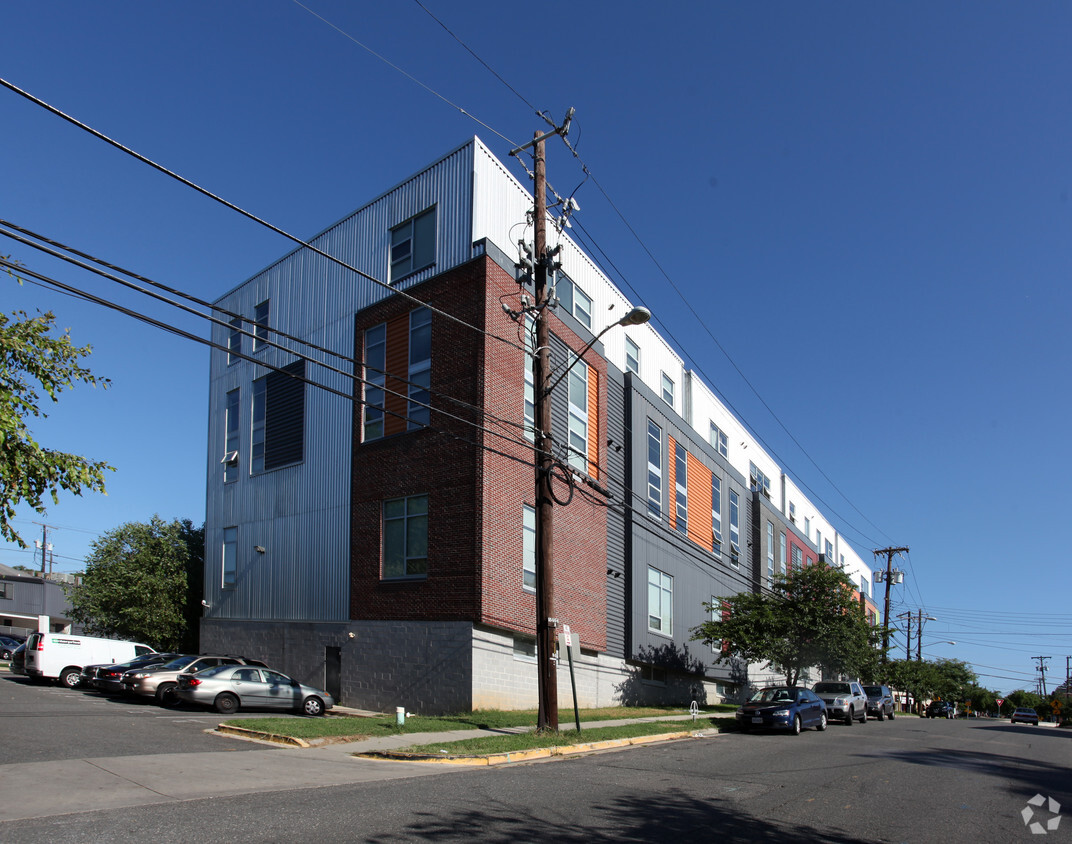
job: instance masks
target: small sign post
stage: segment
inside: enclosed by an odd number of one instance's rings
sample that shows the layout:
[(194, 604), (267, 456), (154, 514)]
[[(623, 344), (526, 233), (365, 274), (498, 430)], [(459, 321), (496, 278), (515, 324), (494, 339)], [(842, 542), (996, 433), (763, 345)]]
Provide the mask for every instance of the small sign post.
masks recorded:
[(573, 697), (576, 731), (581, 732), (574, 666), (575, 651), (579, 648), (579, 638), (572, 635), (569, 625), (563, 625), (562, 632), (559, 637), (559, 651), (565, 651), (568, 660)]

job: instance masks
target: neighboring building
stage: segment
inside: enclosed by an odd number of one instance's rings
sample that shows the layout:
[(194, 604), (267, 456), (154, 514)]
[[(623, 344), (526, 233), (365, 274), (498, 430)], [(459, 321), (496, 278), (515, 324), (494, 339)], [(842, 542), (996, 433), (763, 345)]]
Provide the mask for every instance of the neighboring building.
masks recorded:
[[(222, 297), (211, 362), (205, 590), (202, 648), (255, 655), (355, 706), (436, 711), (536, 706), (531, 377), (528, 334), (503, 308), (517, 311), (532, 288), (519, 276), (517, 240), (531, 228), (532, 197), (481, 142), (475, 138), (315, 237), (310, 245), (347, 263), (349, 270), (302, 246)], [(650, 325), (614, 329), (566, 374), (552, 395), (553, 432), (561, 460), (577, 477), (569, 505), (555, 507), (555, 615), (580, 638), (579, 692), (582, 706), (657, 700), (720, 699), (755, 679), (744, 667), (715, 664), (718, 653), (690, 639), (691, 629), (708, 618), (703, 603), (766, 585), (773, 574), (827, 555), (860, 583), (871, 571), (746, 430)], [(553, 371), (560, 374), (598, 331), (628, 311), (631, 304), (567, 236), (551, 234), (561, 247), (551, 322)], [(562, 667), (560, 695), (568, 695), (569, 674)]]
[(12, 568), (0, 563), (0, 634), (12, 633), (22, 636), (38, 631), (39, 616), (49, 616), (49, 632), (71, 632), (70, 605), (63, 584), (76, 582), (71, 575), (59, 575), (47, 576)]

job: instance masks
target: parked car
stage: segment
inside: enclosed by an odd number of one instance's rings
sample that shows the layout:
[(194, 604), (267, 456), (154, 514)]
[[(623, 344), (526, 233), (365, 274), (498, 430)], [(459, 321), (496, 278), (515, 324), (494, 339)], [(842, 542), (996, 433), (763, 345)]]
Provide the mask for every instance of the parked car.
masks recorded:
[(0, 660), (10, 660), (13, 651), (22, 643), (15, 639), (7, 636), (0, 636)]
[(814, 684), (812, 691), (823, 700), (826, 706), (828, 717), (833, 720), (844, 720), (845, 724), (851, 726), (854, 720), (859, 720), (866, 724), (867, 714), (867, 697), (860, 683), (853, 681), (825, 681)]
[(262, 662), (239, 656), (225, 655), (183, 655), (168, 662), (157, 665), (129, 670), (122, 675), (121, 684), (123, 691), (132, 695), (155, 698), (158, 704), (169, 707), (177, 705), (180, 701), (175, 695), (179, 674), (192, 674), (202, 670), (220, 665), (248, 665), (262, 667), (268, 667)]
[(864, 686), (864, 691), (867, 697), (867, 714), (875, 717), (879, 721), (883, 721), (887, 717), (892, 720), (895, 716), (895, 708), (891, 690), (886, 685)]
[(1039, 717), (1035, 709), (1031, 708), (1020, 707), (1015, 709), (1011, 719), (1012, 724), (1020, 723), (1031, 724), (1037, 726), (1039, 722)]
[(122, 663), (95, 665), (83, 668), (81, 676), (80, 688), (89, 688), (106, 693), (122, 693), (121, 677), (127, 670), (165, 663), (182, 655), (177, 653), (153, 653), (140, 656)]
[(262, 667), (219, 665), (192, 674), (180, 673), (175, 693), (180, 700), (190, 703), (213, 707), (222, 714), (230, 714), (241, 708), (263, 708), (292, 710), (311, 716), (318, 716), (334, 706), (334, 699), (326, 691), (302, 684), (279, 672)]
[(9, 669), (12, 674), (26, 675), (25, 666), (25, 654), (26, 644), (22, 643), (12, 652), (11, 661)]
[(924, 715), (928, 718), (944, 718), (951, 719), (956, 718), (957, 714), (955, 703), (950, 701), (937, 700), (931, 702), (927, 707)]
[(735, 717), (738, 725), (745, 730), (755, 728), (786, 729), (798, 736), (804, 727), (813, 727), (819, 731), (825, 730), (827, 725), (826, 705), (815, 693), (807, 689), (781, 686), (764, 688), (756, 692), (749, 701), (737, 709)]

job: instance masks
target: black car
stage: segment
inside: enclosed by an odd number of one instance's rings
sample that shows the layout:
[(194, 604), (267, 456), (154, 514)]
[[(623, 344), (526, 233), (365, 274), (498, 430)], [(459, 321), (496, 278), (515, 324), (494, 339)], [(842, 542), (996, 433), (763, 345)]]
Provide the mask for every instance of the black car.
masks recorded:
[(18, 646), (12, 653), (11, 658), (10, 671), (12, 674), (25, 675), (25, 650), (26, 646), (24, 642)]
[(797, 736), (804, 727), (813, 727), (819, 731), (825, 730), (827, 725), (826, 705), (815, 693), (808, 689), (782, 686), (761, 689), (736, 711), (736, 722), (744, 731), (754, 728), (785, 729)]
[(956, 708), (954, 703), (949, 701), (936, 700), (931, 702), (927, 707), (924, 714), (928, 718), (944, 718), (951, 719), (956, 718)]
[(9, 636), (4, 635), (0, 637), (0, 660), (10, 660), (13, 652), (17, 649), (21, 642)]
[(868, 698), (866, 710), (868, 716), (874, 716), (878, 721), (882, 721), (887, 717), (892, 720), (895, 716), (895, 708), (891, 690), (885, 685), (864, 686), (864, 691)]

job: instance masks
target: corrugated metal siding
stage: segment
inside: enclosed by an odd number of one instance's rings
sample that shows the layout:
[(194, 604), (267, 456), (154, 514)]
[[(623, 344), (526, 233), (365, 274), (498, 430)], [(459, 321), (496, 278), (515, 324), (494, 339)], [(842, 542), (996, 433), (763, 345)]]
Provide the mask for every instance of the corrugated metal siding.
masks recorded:
[[(310, 385), (305, 390), (304, 461), (255, 476), (249, 474), (250, 420), (252, 381), (271, 370), (246, 360), (228, 367), (225, 352), (215, 351), (210, 357), (210, 384), (206, 532), (206, 615), (224, 618), (329, 621), (349, 617), (349, 511), (353, 404), (345, 398)], [(401, 280), (402, 289), (467, 261), (472, 255), (472, 172), (475, 143), (471, 141), (316, 236), (313, 245), (379, 280), (388, 280), (390, 229), (429, 207), (436, 207), (436, 265)], [(353, 358), (355, 313), (394, 292), (301, 247), (231, 291), (215, 304), (251, 319), (257, 304), (270, 300), (270, 326)], [(224, 486), (221, 461), (224, 452), (223, 409), (227, 390), (241, 390), (239, 481)], [(223, 528), (238, 527), (236, 589), (221, 589)], [(308, 379), (350, 395), (354, 389), (352, 379), (311, 363), (305, 368)], [(257, 352), (256, 359), (281, 367), (295, 357), (273, 347)], [(351, 364), (323, 353), (308, 352), (313, 360), (326, 362), (350, 374)], [(226, 346), (227, 326), (213, 326), (213, 342)], [(243, 352), (250, 351), (252, 339), (243, 337)], [(301, 351), (299, 344), (282, 340), (281, 345)]]

